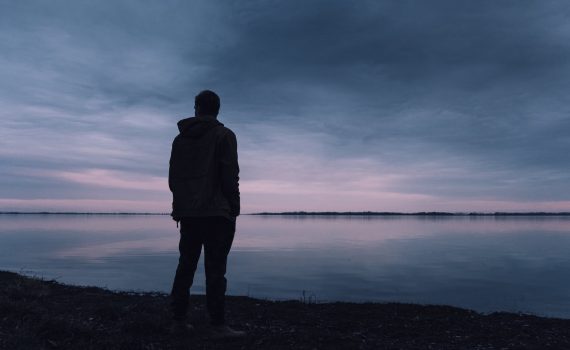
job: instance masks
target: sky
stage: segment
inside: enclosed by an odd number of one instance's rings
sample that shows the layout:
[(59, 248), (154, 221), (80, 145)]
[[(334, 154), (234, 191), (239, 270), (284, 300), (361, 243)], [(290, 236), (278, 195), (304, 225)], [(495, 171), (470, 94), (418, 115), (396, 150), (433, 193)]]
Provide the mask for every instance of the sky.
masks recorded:
[(0, 210), (169, 212), (172, 204), (167, 179), (171, 142), (177, 133), (176, 121), (193, 115), (194, 97), (202, 89), (214, 89), (221, 97), (220, 121), (237, 133), (243, 213), (266, 211), (535, 211), (570, 211), (570, 4), (566, 1), (491, 0), (305, 1), (274, 0), (260, 1), (16, 1), (0, 0)]

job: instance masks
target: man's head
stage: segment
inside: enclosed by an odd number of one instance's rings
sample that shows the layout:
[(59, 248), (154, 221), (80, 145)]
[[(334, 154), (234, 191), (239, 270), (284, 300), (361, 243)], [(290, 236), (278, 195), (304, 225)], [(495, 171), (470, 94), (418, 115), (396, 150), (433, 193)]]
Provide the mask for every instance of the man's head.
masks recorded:
[(220, 107), (220, 99), (217, 94), (210, 90), (202, 90), (195, 98), (195, 116), (203, 116), (208, 115), (216, 117), (218, 114)]

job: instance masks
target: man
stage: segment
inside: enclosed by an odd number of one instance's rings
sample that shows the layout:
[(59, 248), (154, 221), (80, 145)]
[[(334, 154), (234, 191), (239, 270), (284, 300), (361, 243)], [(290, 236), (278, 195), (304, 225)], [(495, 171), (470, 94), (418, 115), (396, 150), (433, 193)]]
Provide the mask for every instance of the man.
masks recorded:
[(175, 328), (179, 330), (192, 331), (193, 327), (187, 323), (189, 292), (203, 245), (205, 257), (207, 308), (211, 323), (210, 332), (213, 337), (236, 337), (243, 336), (244, 332), (235, 331), (225, 324), (224, 311), (224, 302), (227, 282), (225, 277), (227, 258), (233, 241), (236, 224), (236, 217), (240, 214), (239, 171), (236, 135), (217, 120), (220, 104), (220, 100), (217, 94), (208, 90), (199, 93), (195, 98), (195, 116), (178, 122), (179, 135), (173, 140), (169, 172), (169, 186), (173, 196), (172, 218), (181, 224), (179, 248), (180, 256), (171, 294)]

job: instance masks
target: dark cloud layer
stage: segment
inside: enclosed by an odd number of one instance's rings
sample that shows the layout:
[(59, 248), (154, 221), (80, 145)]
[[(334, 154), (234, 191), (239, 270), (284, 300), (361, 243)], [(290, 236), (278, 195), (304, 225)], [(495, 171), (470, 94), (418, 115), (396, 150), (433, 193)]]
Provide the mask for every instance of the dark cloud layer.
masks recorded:
[[(222, 97), (222, 120), (239, 134), (245, 195), (255, 209), (273, 201), (255, 199), (267, 195), (277, 203), (291, 193), (317, 189), (328, 195), (337, 191), (378, 192), (373, 199), (363, 199), (359, 207), (381, 210), (383, 193), (428, 196), (445, 208), (445, 199), (465, 204), (471, 201), (553, 203), (552, 208), (569, 209), (570, 196), (570, 165), (569, 150), (570, 26), (566, 25), (570, 7), (563, 1), (410, 1), (339, 1), (141, 2), (129, 1), (99, 2), (67, 1), (2, 3), (0, 14), (0, 124), (1, 198), (83, 198), (136, 199), (137, 189), (145, 201), (152, 197), (144, 186), (165, 175), (171, 138), (176, 134), (175, 120), (192, 113), (194, 94), (205, 87), (215, 89)], [(103, 191), (92, 175), (149, 177), (136, 187)], [(292, 209), (303, 207), (303, 200), (293, 200), (273, 207)], [(152, 187), (157, 202), (167, 201), (168, 194)], [(317, 209), (320, 197), (316, 193), (310, 209)], [(118, 181), (115, 187), (130, 186)]]

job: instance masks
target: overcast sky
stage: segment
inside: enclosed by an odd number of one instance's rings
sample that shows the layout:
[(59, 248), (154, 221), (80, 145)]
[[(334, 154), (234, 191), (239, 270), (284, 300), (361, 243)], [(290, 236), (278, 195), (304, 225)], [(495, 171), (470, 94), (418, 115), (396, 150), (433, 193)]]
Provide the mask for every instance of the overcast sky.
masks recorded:
[(0, 1), (0, 210), (170, 211), (171, 196), (166, 183), (171, 142), (177, 133), (176, 122), (193, 114), (194, 97), (201, 89), (212, 89), (221, 96), (220, 120), (238, 135), (243, 212), (300, 210), (449, 211), (570, 211), (570, 4), (566, 1), (484, 0), (380, 1)]

